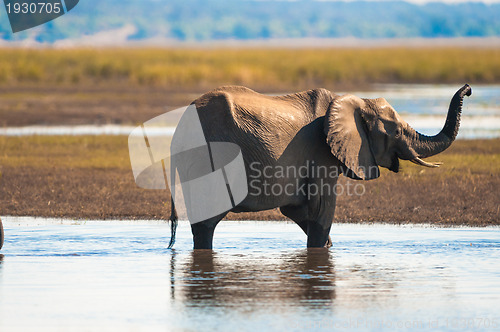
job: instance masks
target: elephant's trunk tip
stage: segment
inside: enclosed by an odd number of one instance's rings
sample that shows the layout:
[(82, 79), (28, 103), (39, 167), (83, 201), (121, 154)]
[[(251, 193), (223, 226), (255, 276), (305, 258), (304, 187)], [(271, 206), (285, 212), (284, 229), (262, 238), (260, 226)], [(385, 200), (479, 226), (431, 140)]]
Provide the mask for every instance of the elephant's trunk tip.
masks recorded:
[(413, 137), (411, 145), (416, 157), (420, 158), (420, 160), (415, 159), (415, 162), (422, 166), (431, 167), (436, 167), (436, 165), (426, 164), (421, 159), (435, 155), (447, 149), (457, 137), (460, 124), (460, 121), (464, 96), (472, 96), (472, 89), (469, 84), (464, 84), (454, 95), (450, 103), (447, 116), (444, 127), (437, 135), (431, 136), (423, 135), (413, 130), (409, 130), (413, 133), (412, 137)]
[(469, 84), (465, 84), (462, 88), (461, 91), (462, 89), (462, 96), (471, 96), (472, 94), (472, 89)]

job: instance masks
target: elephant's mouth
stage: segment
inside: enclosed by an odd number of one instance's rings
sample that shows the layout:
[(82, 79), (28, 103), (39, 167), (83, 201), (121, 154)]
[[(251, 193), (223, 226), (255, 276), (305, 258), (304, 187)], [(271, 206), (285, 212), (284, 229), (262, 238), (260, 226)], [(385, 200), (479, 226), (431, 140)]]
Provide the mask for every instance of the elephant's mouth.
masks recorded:
[(394, 172), (397, 173), (399, 172), (400, 163), (399, 165), (399, 158), (396, 154), (392, 160), (391, 165), (388, 169)]

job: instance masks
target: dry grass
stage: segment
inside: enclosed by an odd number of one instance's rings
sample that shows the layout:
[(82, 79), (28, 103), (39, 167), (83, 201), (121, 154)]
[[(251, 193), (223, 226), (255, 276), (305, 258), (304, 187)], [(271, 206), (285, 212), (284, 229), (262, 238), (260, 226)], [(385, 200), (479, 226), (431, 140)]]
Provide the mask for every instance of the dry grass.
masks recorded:
[[(242, 84), (261, 91), (291, 91), (320, 86), (332, 89), (342, 86), (389, 82), (500, 83), (500, 50), (451, 48), (441, 49), (413, 49), (385, 48), (377, 49), (265, 50), (261, 49), (230, 50), (90, 49), (50, 50), (0, 49), (0, 126), (15, 126), (37, 124), (66, 124), (141, 123), (172, 108), (187, 104), (200, 93), (222, 84)], [(0, 214), (68, 217), (77, 218), (168, 218), (169, 192), (144, 190), (136, 188), (130, 167), (126, 137), (103, 136), (99, 137), (42, 136), (38, 137), (0, 137)], [(459, 141), (444, 153), (434, 158), (445, 163), (443, 167), (434, 170), (424, 169), (405, 162), (401, 174), (384, 172), (380, 179), (363, 183), (367, 193), (361, 197), (341, 196), (338, 201), (336, 221), (424, 222), (473, 225), (499, 224), (500, 140), (481, 141)], [(229, 214), (229, 219), (283, 219), (277, 210), (250, 214)]]
[(126, 170), (130, 169), (130, 164), (126, 148), (127, 140), (121, 136), (42, 136), (10, 137), (0, 136), (0, 149), (1, 167), (5, 167), (22, 168), (28, 166), (35, 166), (39, 168), (70, 169), (74, 168), (91, 169), (119, 169)]
[(0, 85), (46, 84), (70, 86), (104, 84), (120, 84), (141, 86), (181, 87), (201, 90), (211, 87), (226, 84), (240, 84), (259, 89), (287, 90), (315, 86), (324, 86), (329, 88), (377, 83), (461, 83), (465, 81), (472, 83), (500, 83), (500, 49), (436, 48), (412, 49), (392, 47), (376, 49), (221, 49), (217, 50), (211, 49), (70, 49), (66, 50), (0, 49)]
[[(133, 219), (138, 218), (167, 219), (169, 212), (169, 192), (165, 191), (139, 189), (135, 184), (129, 164), (127, 136), (86, 136), (82, 137), (64, 136), (34, 136), (30, 137), (0, 137), (0, 215), (25, 215), (79, 218), (118, 218)], [(473, 225), (478, 226), (500, 224), (500, 197), (497, 192), (500, 185), (500, 139), (490, 140), (456, 141), (447, 151), (431, 159), (443, 161), (444, 165), (438, 169), (425, 169), (404, 161), (402, 170), (398, 175), (385, 170), (379, 179), (362, 183), (367, 191), (363, 196), (340, 196), (337, 205), (336, 222), (362, 222), (428, 223), (452, 225)], [(276, 209), (257, 213), (229, 214), (227, 219), (242, 219), (275, 220), (284, 218)], [(351, 181), (342, 177), (341, 181)]]

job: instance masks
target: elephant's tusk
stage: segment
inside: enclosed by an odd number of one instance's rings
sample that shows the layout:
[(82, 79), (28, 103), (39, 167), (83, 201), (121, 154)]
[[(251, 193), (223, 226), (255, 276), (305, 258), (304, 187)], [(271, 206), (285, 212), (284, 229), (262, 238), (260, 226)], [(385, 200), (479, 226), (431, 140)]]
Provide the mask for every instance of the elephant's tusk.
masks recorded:
[(409, 160), (412, 162), (418, 165), (419, 165), (427, 167), (434, 168), (439, 167), (442, 163), (443, 162), (430, 163), (423, 160), (418, 157), (414, 158), (416, 159)]

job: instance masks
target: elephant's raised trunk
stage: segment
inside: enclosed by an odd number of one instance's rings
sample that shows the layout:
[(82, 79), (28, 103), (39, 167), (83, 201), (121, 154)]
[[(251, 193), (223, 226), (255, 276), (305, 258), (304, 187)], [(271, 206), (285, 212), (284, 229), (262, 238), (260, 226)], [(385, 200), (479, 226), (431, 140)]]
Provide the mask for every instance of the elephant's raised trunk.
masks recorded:
[(437, 167), (437, 164), (429, 164), (421, 160), (420, 158), (426, 158), (437, 154), (448, 148), (457, 136), (460, 123), (460, 119), (462, 110), (463, 98), (471, 95), (472, 91), (471, 87), (467, 83), (463, 87), (456, 92), (451, 101), (445, 124), (442, 130), (436, 136), (427, 136), (419, 133), (410, 128), (409, 138), (411, 140), (409, 145), (416, 155), (415, 155), (413, 160), (420, 165), (431, 167)]

